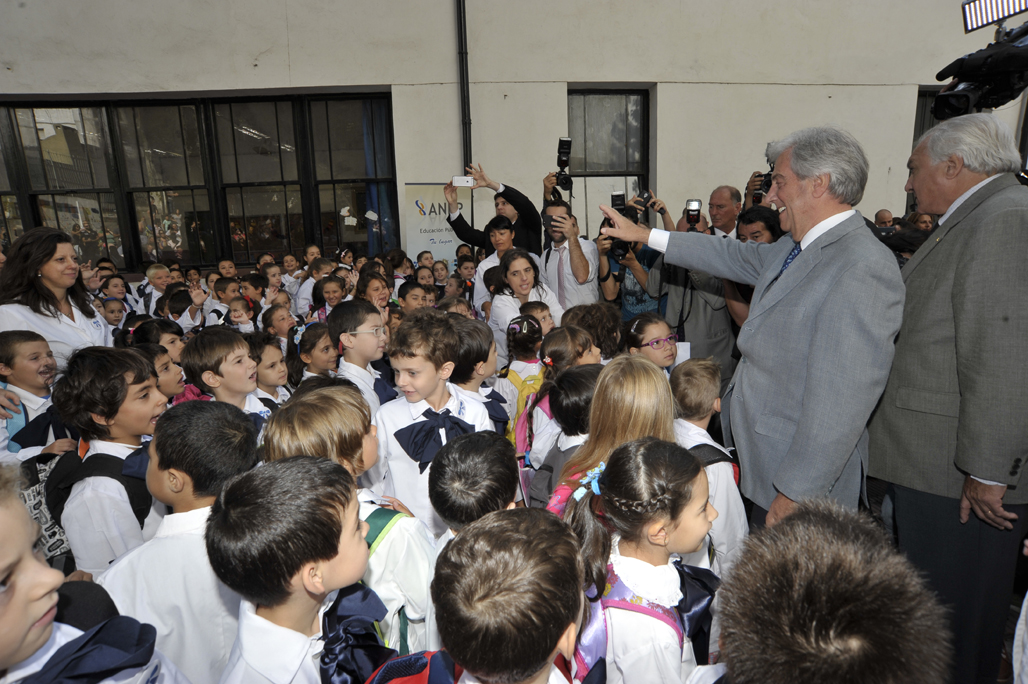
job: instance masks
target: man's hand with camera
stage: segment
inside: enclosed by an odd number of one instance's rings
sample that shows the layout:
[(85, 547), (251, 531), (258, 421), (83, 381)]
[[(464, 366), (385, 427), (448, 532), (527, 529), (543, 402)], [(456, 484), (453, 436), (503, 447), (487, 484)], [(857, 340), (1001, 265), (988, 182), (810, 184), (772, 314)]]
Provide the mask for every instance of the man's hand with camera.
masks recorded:
[(476, 184), (470, 189), (474, 190), (482, 188), (488, 188), (494, 191), (500, 190), (500, 184), (490, 179), (483, 170), (480, 163), (476, 168), (473, 163), (466, 168), (466, 173), (474, 178)]
[(448, 204), (449, 215), (456, 213), (459, 209), (457, 191), (451, 180), (444, 187), (444, 197)]
[(557, 184), (557, 172), (550, 172), (545, 176), (543, 181), (544, 193), (544, 202), (550, 202), (553, 198), (553, 192)]
[(647, 245), (650, 229), (636, 224), (607, 205), (601, 204), (600, 209), (604, 216), (610, 220), (611, 226), (601, 228), (601, 234), (616, 239), (620, 239), (629, 242), (640, 242)]
[(661, 217), (664, 230), (675, 231), (675, 221), (671, 218), (664, 202), (653, 195), (652, 190), (647, 193), (650, 198), (644, 205), (642, 197), (634, 196), (625, 204), (635, 208), (641, 212), (647, 208), (657, 212)]

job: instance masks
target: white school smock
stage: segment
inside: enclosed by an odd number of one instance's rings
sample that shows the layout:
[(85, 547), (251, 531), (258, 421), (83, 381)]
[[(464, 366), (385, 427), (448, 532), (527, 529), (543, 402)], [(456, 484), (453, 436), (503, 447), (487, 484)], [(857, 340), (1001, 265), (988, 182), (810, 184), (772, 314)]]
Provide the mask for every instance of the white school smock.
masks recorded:
[[(378, 539), (374, 551), (370, 556), (363, 580), (381, 599), (387, 610), (386, 617), (379, 621), (383, 637), (389, 647), (399, 650), (401, 628), (398, 611), (403, 608), (408, 620), (407, 638), (410, 652), (428, 649), (426, 621), (430, 599), (429, 589), (434, 570), (434, 543), (424, 525), (412, 517), (404, 516)], [(380, 507), (374, 500), (378, 498), (369, 490), (361, 489), (357, 493), (360, 520), (365, 520)]]
[(28, 307), (20, 304), (5, 304), (0, 307), (0, 332), (15, 330), (25, 330), (37, 332), (47, 340), (60, 369), (66, 365), (67, 358), (76, 350), (91, 346), (105, 346), (108, 326), (102, 316), (93, 309), (94, 316), (90, 319), (72, 302), (74, 320), (61, 312), (57, 317), (47, 314), (37, 314)]
[[(83, 631), (69, 625), (55, 622), (49, 640), (31, 656), (23, 661), (10, 667), (0, 679), (0, 684), (16, 684), (40, 671), (55, 653), (66, 644), (82, 635)], [(156, 648), (148, 663), (143, 667), (133, 670), (126, 670), (111, 677), (100, 680), (100, 684), (192, 684), (176, 667), (172, 662)]]
[[(47, 445), (26, 447), (17, 452), (11, 452), (7, 449), (11, 435), (7, 431), (7, 419), (0, 419), (0, 463), (17, 464), (40, 454)], [(8, 384), (6, 389), (17, 395), (20, 400), (20, 406), (26, 419), (25, 424), (46, 411), (51, 405), (50, 397), (39, 397), (21, 388)], [(53, 437), (52, 427), (48, 436)]]
[[(603, 610), (607, 633), (607, 684), (626, 684), (640, 682), (651, 684), (682, 684), (697, 666), (691, 643), (686, 635), (681, 647), (675, 631), (662, 621), (648, 615), (616, 608), (608, 608)], [(637, 559), (620, 556), (617, 536), (613, 541), (610, 561), (621, 580), (638, 596), (666, 607), (675, 607), (682, 598), (679, 574), (672, 564), (658, 567)]]
[(337, 372), (337, 376), (352, 381), (360, 391), (370, 410), (370, 415), (374, 418), (380, 407), (380, 401), (374, 387), (375, 380), (381, 377), (381, 373), (369, 365), (365, 369), (346, 361), (340, 356)]
[(210, 506), (183, 513), (166, 515), (160, 524), (153, 539), (125, 554), (93, 580), (106, 589), (121, 614), (154, 626), (157, 631), (157, 649), (174, 662), (193, 684), (216, 684), (226, 666), (237, 632), (240, 597), (217, 579), (210, 565), (204, 540), (204, 533)]
[[(498, 294), (493, 301), (488, 324), (492, 330), (497, 347), (498, 366), (502, 368), (506, 363), (508, 358), (507, 341), (507, 327), (511, 320), (520, 315), (521, 302), (515, 296), (508, 294)], [(563, 309), (560, 305), (555, 294), (547, 287), (540, 282), (538, 286), (532, 289), (527, 297), (529, 302), (541, 301), (548, 306), (555, 326), (560, 326), (563, 313)]]
[[(436, 621), (434, 604), (430, 601), (428, 617), (426, 621), (427, 625), (428, 639), (428, 645), (426, 650), (435, 651), (439, 650), (443, 648)], [(434, 577), (435, 570), (439, 557), (448, 544), (455, 538), (454, 532), (447, 528), (442, 535), (436, 541), (436, 546), (432, 558), (432, 577)]]
[(270, 394), (258, 388), (250, 394), (259, 401), (262, 399), (270, 399), (279, 405), (283, 404), (291, 396), (289, 391), (285, 387), (277, 386), (275, 395)]
[[(127, 492), (121, 483), (110, 477), (88, 477), (75, 484), (65, 505), (61, 520), (78, 569), (94, 574), (104, 571), (112, 561), (154, 537), (167, 508), (155, 499), (141, 529), (131, 506)], [(106, 454), (125, 460), (137, 447), (110, 442), (95, 440), (90, 444), (83, 461), (96, 453)]]
[[(373, 421), (377, 428), (379, 463), (364, 475), (371, 475), (366, 481), (368, 486), (379, 495), (392, 496), (399, 500), (428, 528), (435, 539), (445, 531), (446, 526), (433, 509), (428, 496), (428, 482), (431, 466), (420, 472), (420, 465), (405, 452), (394, 436), (395, 432), (413, 423), (426, 421), (423, 412), (431, 407), (423, 400), (412, 403), (402, 396), (381, 406)], [(449, 409), (452, 415), (472, 425), (475, 431), (493, 431), (493, 425), (483, 405), (462, 398), (451, 383), (445, 383), (449, 397), (443, 409)], [(445, 433), (441, 442), (446, 443)]]
[[(319, 659), (324, 647), (320, 629), (317, 634), (310, 637), (288, 628), (277, 625), (257, 615), (255, 605), (245, 600), (241, 600), (237, 636), (230, 655), (228, 664), (220, 680), (221, 684), (321, 684)], [(323, 615), (333, 604), (338, 592), (334, 591), (329, 593), (319, 609), (318, 618), (319, 627), (324, 624)]]

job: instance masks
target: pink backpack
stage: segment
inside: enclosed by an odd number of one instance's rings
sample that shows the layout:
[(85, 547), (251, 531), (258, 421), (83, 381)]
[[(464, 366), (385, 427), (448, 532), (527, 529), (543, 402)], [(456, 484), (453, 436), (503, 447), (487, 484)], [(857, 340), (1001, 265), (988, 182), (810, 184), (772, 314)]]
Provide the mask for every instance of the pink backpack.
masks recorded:
[[(532, 393), (527, 399), (524, 410), (518, 415), (514, 429), (515, 444), (516, 452), (528, 455), (529, 449), (528, 417), (531, 413), (530, 409), (536, 395), (536, 393)], [(550, 408), (549, 395), (539, 403), (538, 408), (542, 410), (548, 417), (552, 419), (552, 412)]]

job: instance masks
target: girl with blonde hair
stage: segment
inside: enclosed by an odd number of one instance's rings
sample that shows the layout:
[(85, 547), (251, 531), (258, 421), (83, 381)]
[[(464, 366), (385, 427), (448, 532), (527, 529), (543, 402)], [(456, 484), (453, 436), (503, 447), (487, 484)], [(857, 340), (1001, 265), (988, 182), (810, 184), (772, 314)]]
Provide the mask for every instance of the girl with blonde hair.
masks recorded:
[(674, 401), (666, 374), (653, 362), (639, 355), (628, 355), (614, 358), (600, 374), (590, 408), (588, 439), (565, 465), (560, 476), (561, 484), (556, 487), (547, 508), (558, 515), (562, 515), (570, 494), (578, 485), (577, 481), (585, 474), (604, 464), (615, 449), (624, 443), (645, 437), (653, 437), (665, 441), (674, 442)]
[[(428, 649), (428, 630), (425, 618), (429, 607), (429, 588), (432, 579), (434, 550), (424, 526), (410, 515), (400, 502), (388, 497), (380, 497), (362, 487), (357, 493), (361, 520), (368, 525), (366, 540), (370, 548), (370, 557), (363, 581), (377, 593), (389, 611), (380, 624), (387, 646), (404, 653)], [(264, 460), (270, 462), (297, 455), (304, 455), (327, 458), (343, 465), (355, 478), (378, 463), (377, 435), (368, 405), (356, 387), (322, 387), (290, 398), (269, 420), (264, 433)]]

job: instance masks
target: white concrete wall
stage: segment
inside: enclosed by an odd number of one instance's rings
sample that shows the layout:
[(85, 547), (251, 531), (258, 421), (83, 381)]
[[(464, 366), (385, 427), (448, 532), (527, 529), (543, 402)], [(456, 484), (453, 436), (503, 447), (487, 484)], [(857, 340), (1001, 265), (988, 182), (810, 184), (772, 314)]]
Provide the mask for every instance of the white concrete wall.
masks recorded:
[[(726, 182), (741, 187), (751, 172), (762, 168), (765, 143), (803, 126), (832, 122), (850, 130), (866, 147), (872, 170), (861, 210), (902, 209), (906, 158), (910, 151), (917, 86), (935, 84), (934, 74), (953, 59), (982, 47), (991, 39), (991, 29), (963, 35), (958, 0), (865, 0), (859, 3), (819, 0), (770, 3), (747, 0), (653, 0), (643, 3), (620, 0), (468, 0), (473, 156), (494, 177), (539, 198), (542, 176), (554, 167), (556, 138), (567, 134), (567, 87), (637, 87), (651, 91), (651, 186), (677, 214), (688, 197), (706, 198), (713, 187)], [(154, 95), (392, 90), (399, 202), (404, 206), (404, 183), (441, 181), (462, 172), (454, 6), (452, 0), (130, 0), (0, 0), (0, 95), (109, 97), (124, 94)], [(476, 193), (476, 223), (492, 215), (491, 192)], [(1016, 101), (998, 113), (1017, 130), (1022, 104)]]

